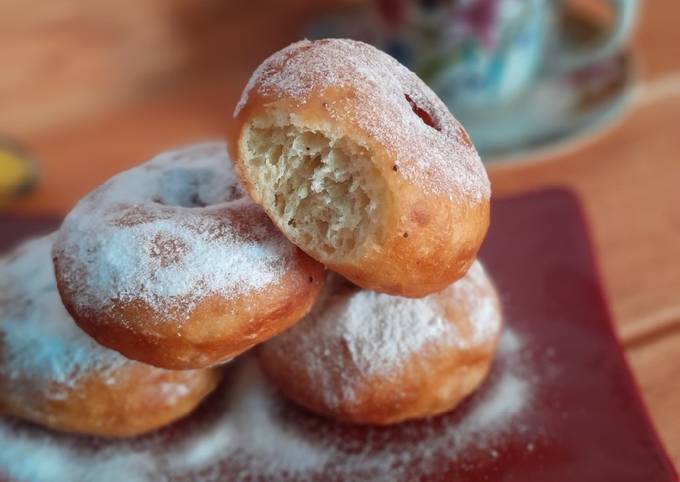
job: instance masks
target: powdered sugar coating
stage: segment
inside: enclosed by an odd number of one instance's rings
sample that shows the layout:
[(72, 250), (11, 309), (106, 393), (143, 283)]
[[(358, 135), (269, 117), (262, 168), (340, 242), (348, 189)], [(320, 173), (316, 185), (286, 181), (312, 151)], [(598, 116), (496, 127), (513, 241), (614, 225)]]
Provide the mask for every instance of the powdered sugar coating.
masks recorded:
[(497, 297), (490, 289), (491, 283), (480, 261), (475, 260), (464, 277), (442, 292), (448, 297), (451, 303), (458, 306), (464, 306), (469, 319), (469, 325), (471, 332), (466, 341), (457, 340), (461, 345), (477, 345), (497, 336), (501, 323), (501, 314)]
[(427, 193), (455, 198), (470, 196), (475, 200), (488, 199), (490, 195), (489, 181), (479, 156), (460, 123), (454, 118), (443, 103), (422, 80), (390, 56), (365, 43), (342, 39), (328, 39), (313, 42), (305, 40), (293, 44), (272, 55), (258, 67), (249, 81), (233, 114), (238, 117), (253, 91), (272, 100), (291, 99), (298, 105), (306, 104), (313, 95), (322, 95), (326, 89), (350, 88), (355, 98), (352, 102), (338, 102), (329, 98), (324, 106), (332, 118), (352, 123), (387, 149), (398, 168), (398, 174), (415, 183)]
[(207, 142), (164, 153), (142, 165), (117, 175), (82, 199), (66, 218), (60, 230), (54, 251), (61, 281), (76, 308), (84, 310), (107, 310), (113, 303), (144, 302), (162, 318), (185, 320), (199, 301), (210, 295), (229, 297), (263, 289), (280, 280), (293, 260), (294, 248), (273, 226), (260, 208), (250, 201), (239, 186), (223, 142)]
[[(443, 291), (420, 299), (398, 297), (352, 287), (337, 288), (345, 282), (337, 277), (328, 281), (326, 294), (309, 315), (292, 328), (261, 346), (262, 355), (267, 359), (292, 364), (293, 372), (303, 374), (329, 407), (338, 407), (356, 402), (357, 394), (375, 377), (397, 377), (411, 362), (412, 358), (424, 350), (452, 352), (478, 346), (498, 336), (501, 325), (501, 315), (496, 296), (480, 263), (476, 260), (467, 275)], [(446, 302), (458, 306), (464, 319), (452, 320), (445, 307)]]
[[(107, 385), (115, 385), (125, 370), (142, 364), (127, 359), (118, 353), (100, 345), (79, 329), (63, 306), (57, 291), (51, 257), (54, 234), (26, 242), (0, 261), (0, 352), (2, 359), (0, 366), (0, 380), (4, 380), (5, 396), (24, 397), (30, 407), (38, 411), (43, 400), (63, 400), (78, 390), (86, 379), (95, 377)], [(193, 373), (189, 371), (184, 378), (176, 376), (161, 393), (167, 404), (172, 405), (184, 397), (189, 391)], [(152, 367), (145, 367), (150, 377), (166, 371)]]
[(55, 480), (82, 482), (94, 480), (108, 482), (123, 480), (136, 482), (199, 481), (203, 482), (260, 480), (264, 481), (361, 480), (400, 482), (416, 480), (424, 474), (439, 475), (443, 461), (460, 464), (469, 463), (470, 453), (481, 452), (490, 460), (506, 447), (507, 440), (518, 436), (525, 440), (528, 453), (537, 439), (540, 428), (528, 423), (527, 415), (531, 413), (537, 376), (521, 355), (525, 348), (524, 337), (513, 331), (506, 331), (500, 343), (497, 370), (486, 387), (475, 396), (474, 402), (456, 414), (447, 415), (443, 424), (439, 418), (387, 428), (365, 428), (348, 439), (345, 427), (292, 409), (268, 385), (259, 370), (256, 362), (249, 354), (231, 367), (230, 386), (209, 403), (215, 411), (180, 425), (170, 436), (153, 435), (130, 441), (91, 442), (73, 437), (63, 437), (0, 419), (0, 474), (21, 482), (39, 482)]

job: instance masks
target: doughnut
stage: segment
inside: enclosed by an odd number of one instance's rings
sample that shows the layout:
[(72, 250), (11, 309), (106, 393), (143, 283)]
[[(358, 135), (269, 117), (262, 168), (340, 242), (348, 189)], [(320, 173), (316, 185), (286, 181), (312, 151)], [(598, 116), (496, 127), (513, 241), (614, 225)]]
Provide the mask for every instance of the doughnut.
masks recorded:
[(382, 425), (431, 416), (451, 410), (480, 385), (490, 368), (502, 324), (499, 302), (494, 288), (479, 262), (475, 262), (464, 278), (442, 291), (420, 299), (397, 297), (358, 288), (339, 278), (329, 279), (319, 301), (309, 315), (291, 329), (257, 348), (258, 359), (265, 375), (286, 396), (296, 403), (314, 412), (346, 422)]
[(400, 296), (421, 297), (441, 290), (464, 275), (474, 259), (488, 228), (490, 188), (487, 174), (465, 130), (430, 89), (419, 78), (388, 55), (359, 41), (338, 40), (300, 41), (270, 56), (253, 74), (234, 113), (235, 120), (229, 127), (232, 153), (239, 177), (252, 198), (262, 207), (282, 232), (306, 253), (363, 288)]
[(325, 268), (291, 244), (274, 226), (259, 206), (252, 202), (238, 184), (224, 142), (207, 142), (164, 153), (137, 167), (117, 175), (84, 197), (66, 217), (54, 243), (53, 254), (58, 288), (65, 306), (78, 325), (101, 344), (118, 351), (129, 358), (167, 369), (201, 368), (224, 362), (283, 330), (307, 314), (323, 283)]
[(220, 369), (208, 368), (186, 371), (165, 370), (127, 359), (115, 351), (103, 347), (79, 329), (62, 305), (57, 290), (51, 256), (54, 235), (25, 242), (0, 261), (0, 413), (24, 419), (56, 430), (111, 437), (133, 436), (156, 429), (182, 417), (194, 409), (202, 399), (216, 387), (220, 377)]

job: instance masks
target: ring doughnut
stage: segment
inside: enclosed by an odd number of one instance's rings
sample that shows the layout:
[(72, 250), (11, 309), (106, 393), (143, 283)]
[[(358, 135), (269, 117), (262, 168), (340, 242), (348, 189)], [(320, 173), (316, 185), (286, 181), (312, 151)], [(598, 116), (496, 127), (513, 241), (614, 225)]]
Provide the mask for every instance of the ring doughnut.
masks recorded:
[(224, 143), (210, 142), (164, 153), (142, 165), (117, 175), (82, 199), (66, 217), (59, 231), (53, 251), (57, 284), (64, 304), (78, 325), (100, 343), (130, 358), (163, 368), (178, 369), (202, 368), (226, 361), (283, 330), (306, 314), (316, 298), (323, 281), (324, 268), (286, 240), (238, 185)]
[(218, 383), (220, 370), (213, 368), (184, 371), (164, 370), (127, 359), (116, 352), (100, 345), (80, 330), (63, 307), (57, 291), (51, 257), (53, 235), (25, 242), (0, 262), (0, 412), (58, 430), (114, 437), (133, 436), (161, 427), (189, 413)]
[(292, 328), (260, 346), (257, 351), (260, 363), (268, 379), (293, 401), (314, 412), (347, 422), (384, 425), (411, 419), (425, 417), (449, 411), (480, 385), (489, 370), (501, 328), (501, 314), (495, 290), (480, 264), (475, 262), (466, 276), (441, 292), (419, 299), (396, 297), (359, 289), (330, 275), (320, 300), (309, 315)]
[(373, 47), (357, 41), (335, 39), (297, 42), (271, 56), (254, 72), (235, 111), (235, 121), (229, 131), (237, 171), (246, 190), (290, 240), (314, 258), (364, 288), (401, 296), (420, 297), (441, 290), (465, 274), (474, 259), (488, 228), (490, 188), (487, 174), (466, 132), (436, 95), (415, 75), (391, 57)]

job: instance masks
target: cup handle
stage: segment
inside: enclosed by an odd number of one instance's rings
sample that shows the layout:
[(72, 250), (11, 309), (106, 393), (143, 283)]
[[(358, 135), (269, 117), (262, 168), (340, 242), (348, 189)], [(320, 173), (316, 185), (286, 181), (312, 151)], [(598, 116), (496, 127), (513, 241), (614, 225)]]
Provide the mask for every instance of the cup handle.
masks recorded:
[(638, 0), (602, 0), (611, 5), (610, 6), (616, 13), (616, 18), (608, 34), (601, 44), (586, 52), (569, 51), (568, 49), (560, 53), (556, 60), (556, 65), (559, 70), (565, 71), (569, 71), (581, 69), (601, 60), (612, 57), (629, 36), (634, 24), (637, 12)]

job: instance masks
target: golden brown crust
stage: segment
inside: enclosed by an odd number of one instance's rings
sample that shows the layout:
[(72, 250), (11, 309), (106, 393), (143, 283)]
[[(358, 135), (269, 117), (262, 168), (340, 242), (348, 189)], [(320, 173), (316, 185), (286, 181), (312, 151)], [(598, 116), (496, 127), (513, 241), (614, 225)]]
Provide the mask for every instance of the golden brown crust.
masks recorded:
[[(325, 268), (298, 250), (294, 266), (276, 285), (235, 298), (224, 299), (218, 296), (207, 296), (193, 310), (190, 317), (180, 323), (151, 323), (155, 316), (153, 309), (141, 302), (109, 307), (105, 310), (86, 313), (75, 308), (57, 276), (57, 284), (65, 306), (80, 328), (100, 343), (123, 354), (128, 358), (164, 368), (182, 370), (211, 366), (228, 361), (243, 352), (283, 331), (300, 319), (310, 310), (323, 284)], [(121, 318), (133, 321), (126, 325), (120, 323)], [(59, 258), (54, 259), (58, 272)]]
[(76, 386), (54, 384), (51, 390), (59, 390), (59, 399), (42, 398), (31, 393), (29, 380), (13, 380), (0, 376), (2, 391), (0, 398), (0, 412), (30, 421), (56, 430), (109, 437), (131, 437), (155, 430), (175, 421), (190, 413), (217, 385), (221, 377), (221, 370), (217, 368), (183, 371), (164, 370), (131, 362), (118, 371), (112, 381), (103, 378), (101, 373), (94, 371), (88, 376), (81, 378)]
[(238, 184), (224, 144), (215, 142), (195, 145), (164, 153), (133, 169), (119, 174), (83, 198), (65, 219), (54, 242), (53, 257), (58, 289), (64, 305), (79, 327), (103, 345), (118, 351), (129, 358), (163, 368), (182, 370), (207, 367), (224, 362), (285, 329), (305, 315), (315, 300), (323, 281), (325, 268), (287, 241), (258, 206), (249, 200)]
[(218, 384), (222, 370), (212, 368), (184, 371), (165, 370), (130, 360), (98, 344), (79, 329), (64, 308), (59, 298), (51, 262), (51, 252), (54, 236), (47, 236), (25, 242), (7, 256), (0, 259), (0, 413), (22, 418), (57, 430), (112, 437), (134, 436), (161, 427), (189, 413)]
[[(323, 295), (318, 309), (290, 330), (259, 347), (257, 351), (260, 363), (268, 379), (293, 401), (314, 412), (347, 422), (383, 425), (435, 415), (451, 410), (480, 385), (489, 371), (501, 329), (500, 308), (495, 290), (479, 265), (475, 264), (468, 275), (450, 287), (423, 300), (386, 299), (384, 295), (372, 295), (357, 303), (357, 288), (338, 287), (329, 282), (326, 290), (334, 290), (334, 294)], [(395, 318), (399, 312), (421, 313), (426, 307), (423, 302), (431, 303), (448, 325), (448, 329), (433, 329), (433, 320), (426, 317), (420, 321), (409, 318)], [(393, 335), (395, 324), (402, 324), (404, 336), (418, 337), (416, 330), (434, 330), (419, 343)], [(393, 316), (384, 303), (396, 303)], [(384, 325), (373, 331), (366, 327), (368, 323)], [(389, 319), (379, 320), (383, 313), (390, 313)], [(362, 313), (368, 314), (363, 319), (356, 319)]]
[[(357, 42), (329, 40), (295, 44), (267, 59), (254, 75), (246, 89), (229, 131), (230, 145), (236, 169), (245, 188), (257, 203), (264, 204), (244, 165), (245, 133), (254, 123), (265, 123), (286, 113), (286, 122), (302, 130), (327, 133), (335, 137), (342, 136), (369, 150), (372, 163), (387, 188), (382, 213), (371, 220), (377, 224), (376, 235), (347, 257), (330, 256), (313, 245), (296, 240), (274, 212), (266, 212), (286, 236), (311, 256), (364, 288), (402, 296), (419, 297), (441, 290), (464, 275), (475, 258), (489, 225), (489, 186), (485, 171), (464, 130), (426, 85), (388, 56)], [(334, 70), (328, 81), (314, 77), (316, 65), (325, 61), (314, 56), (339, 54), (335, 50), (357, 58), (360, 66), (368, 60), (375, 63), (364, 66), (394, 78), (399, 91), (395, 101), (390, 92), (372, 85), (371, 79), (344, 72), (343, 64), (322, 65)], [(437, 124), (437, 129), (423, 124), (409, 105), (413, 96)], [(288, 67), (292, 61), (309, 62), (308, 68), (294, 72)], [(416, 119), (401, 119), (409, 114)], [(300, 83), (293, 89), (290, 84)]]

